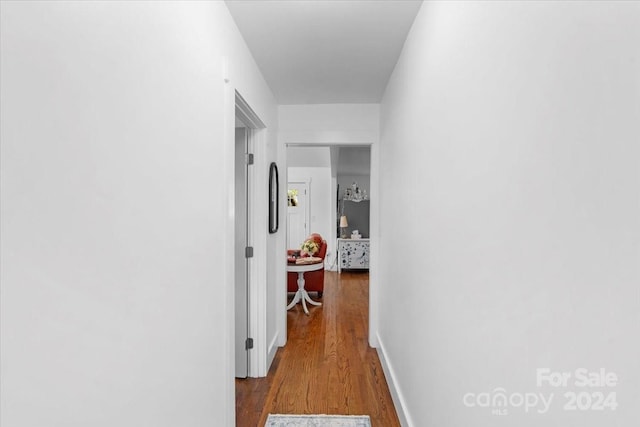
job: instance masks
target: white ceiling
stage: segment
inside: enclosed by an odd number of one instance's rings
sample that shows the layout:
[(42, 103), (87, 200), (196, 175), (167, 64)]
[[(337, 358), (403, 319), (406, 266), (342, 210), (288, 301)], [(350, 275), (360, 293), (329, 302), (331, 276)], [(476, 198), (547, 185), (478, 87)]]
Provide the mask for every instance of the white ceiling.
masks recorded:
[(380, 103), (384, 90), (398, 58), (409, 30), (421, 4), (418, 0), (238, 0), (227, 0), (226, 3), (238, 27), (279, 104), (370, 103)]

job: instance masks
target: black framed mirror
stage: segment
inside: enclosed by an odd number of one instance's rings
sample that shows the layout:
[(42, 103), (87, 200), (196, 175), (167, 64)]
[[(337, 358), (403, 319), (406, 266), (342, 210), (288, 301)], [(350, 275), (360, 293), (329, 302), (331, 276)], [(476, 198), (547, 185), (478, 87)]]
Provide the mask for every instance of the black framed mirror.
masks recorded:
[(272, 162), (270, 166), (269, 175), (269, 233), (277, 233), (279, 226), (279, 187), (278, 171), (276, 163)]

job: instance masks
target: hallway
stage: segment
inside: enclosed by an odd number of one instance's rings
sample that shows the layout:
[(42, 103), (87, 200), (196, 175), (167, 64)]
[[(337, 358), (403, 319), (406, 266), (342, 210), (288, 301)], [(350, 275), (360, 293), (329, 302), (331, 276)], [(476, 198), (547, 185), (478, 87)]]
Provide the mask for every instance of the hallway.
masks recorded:
[(255, 379), (236, 380), (236, 418), (238, 427), (250, 427), (263, 426), (269, 413), (328, 414), (370, 415), (372, 426), (391, 427), (400, 426), (381, 366), (375, 349), (369, 347), (367, 340), (368, 324), (368, 273), (356, 272), (339, 273), (327, 271), (325, 275), (325, 290), (321, 307), (310, 307), (310, 316), (305, 316), (299, 304), (288, 312), (288, 341), (285, 347), (279, 349), (267, 377)]

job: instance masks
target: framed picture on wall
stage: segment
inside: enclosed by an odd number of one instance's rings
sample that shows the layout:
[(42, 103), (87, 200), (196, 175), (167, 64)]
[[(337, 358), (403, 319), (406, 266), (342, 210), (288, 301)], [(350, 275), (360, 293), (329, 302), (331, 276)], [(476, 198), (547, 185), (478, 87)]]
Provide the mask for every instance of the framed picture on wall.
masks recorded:
[(270, 166), (269, 175), (269, 233), (277, 233), (279, 226), (279, 186), (278, 171), (276, 163), (272, 162)]

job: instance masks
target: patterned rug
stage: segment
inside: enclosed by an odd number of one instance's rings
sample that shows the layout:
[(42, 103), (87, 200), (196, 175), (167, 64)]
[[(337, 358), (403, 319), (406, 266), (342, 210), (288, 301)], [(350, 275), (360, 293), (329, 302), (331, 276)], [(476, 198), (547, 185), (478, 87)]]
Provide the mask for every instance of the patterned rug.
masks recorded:
[(371, 427), (370, 419), (368, 415), (359, 416), (337, 415), (293, 415), (269, 414), (265, 427)]

